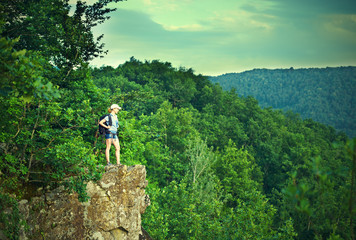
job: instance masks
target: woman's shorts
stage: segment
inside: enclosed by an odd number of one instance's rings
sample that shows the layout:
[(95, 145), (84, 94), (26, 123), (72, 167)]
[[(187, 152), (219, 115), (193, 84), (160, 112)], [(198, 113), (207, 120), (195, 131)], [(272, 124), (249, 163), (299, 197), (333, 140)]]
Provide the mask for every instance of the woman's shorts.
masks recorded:
[(105, 134), (105, 138), (108, 139), (118, 139), (117, 134), (113, 134), (109, 133), (111, 134)]

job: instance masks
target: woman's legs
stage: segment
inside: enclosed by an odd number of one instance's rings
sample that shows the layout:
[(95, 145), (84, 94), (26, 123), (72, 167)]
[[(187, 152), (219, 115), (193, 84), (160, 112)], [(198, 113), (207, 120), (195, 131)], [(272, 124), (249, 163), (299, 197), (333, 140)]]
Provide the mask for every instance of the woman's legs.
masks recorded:
[(107, 164), (111, 163), (110, 162), (110, 150), (112, 143), (114, 144), (116, 152), (115, 152), (117, 163), (118, 166), (120, 163), (120, 148), (119, 139), (117, 138), (109, 138), (107, 139), (106, 140), (106, 148), (105, 153)]
[(115, 147), (116, 153), (115, 151), (117, 163), (118, 166), (120, 163), (120, 147), (119, 140), (118, 138), (114, 138), (113, 141), (113, 143)]
[(107, 140), (106, 138), (106, 148), (105, 153), (107, 164), (111, 163), (110, 162), (110, 150), (113, 139), (112, 138), (108, 138)]

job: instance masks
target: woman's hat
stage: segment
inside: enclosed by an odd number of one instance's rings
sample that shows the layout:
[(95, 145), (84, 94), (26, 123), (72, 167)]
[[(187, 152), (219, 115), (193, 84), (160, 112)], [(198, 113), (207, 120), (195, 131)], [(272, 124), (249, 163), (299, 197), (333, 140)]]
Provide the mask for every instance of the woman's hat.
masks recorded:
[(120, 108), (117, 104), (113, 104), (113, 106), (112, 104), (110, 108), (112, 109), (117, 108), (120, 110), (121, 110), (121, 106)]

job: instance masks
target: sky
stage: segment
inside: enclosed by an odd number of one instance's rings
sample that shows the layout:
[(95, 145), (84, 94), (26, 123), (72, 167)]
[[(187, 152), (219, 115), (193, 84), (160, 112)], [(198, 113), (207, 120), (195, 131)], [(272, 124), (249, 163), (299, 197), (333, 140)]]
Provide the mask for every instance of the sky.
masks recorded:
[(210, 0), (126, 0), (109, 6), (118, 8), (108, 21), (94, 28), (95, 35), (104, 34), (103, 41), (109, 52), (103, 59), (96, 59), (90, 63), (98, 67), (105, 65), (116, 67), (133, 57), (141, 61), (159, 60), (163, 62), (170, 62), (174, 68), (183, 67), (187, 69), (192, 68), (196, 74), (214, 76), (234, 72), (241, 72), (258, 68), (276, 69), (281, 68), (298, 68), (352, 66), (356, 66), (356, 0)]

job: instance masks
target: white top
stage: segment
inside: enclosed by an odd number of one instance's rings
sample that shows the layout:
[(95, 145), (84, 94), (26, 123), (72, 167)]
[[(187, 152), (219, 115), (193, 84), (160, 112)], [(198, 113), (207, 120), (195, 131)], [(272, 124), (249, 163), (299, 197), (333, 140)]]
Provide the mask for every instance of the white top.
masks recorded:
[[(111, 132), (115, 134), (116, 134), (119, 127), (119, 123), (118, 120), (117, 115), (114, 115), (110, 113), (110, 115), (112, 119), (112, 125), (109, 130)], [(109, 116), (106, 116), (105, 119), (108, 124), (109, 122)]]

